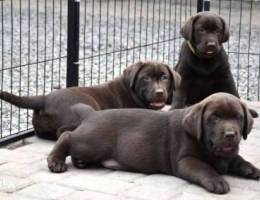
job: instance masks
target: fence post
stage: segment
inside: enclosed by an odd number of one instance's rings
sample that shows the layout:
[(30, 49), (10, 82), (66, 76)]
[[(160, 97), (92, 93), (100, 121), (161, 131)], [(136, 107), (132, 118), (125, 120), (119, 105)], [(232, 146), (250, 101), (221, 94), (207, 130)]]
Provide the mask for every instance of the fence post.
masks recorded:
[(209, 11), (210, 9), (210, 0), (204, 0), (204, 11)]
[(210, 10), (210, 0), (197, 0), (197, 12), (208, 11)]
[(203, 0), (197, 0), (197, 12), (202, 12), (203, 10)]
[(67, 87), (78, 86), (79, 70), (79, 23), (80, 17), (79, 19), (80, 0), (68, 0), (68, 28), (67, 49), (67, 74), (66, 85)]

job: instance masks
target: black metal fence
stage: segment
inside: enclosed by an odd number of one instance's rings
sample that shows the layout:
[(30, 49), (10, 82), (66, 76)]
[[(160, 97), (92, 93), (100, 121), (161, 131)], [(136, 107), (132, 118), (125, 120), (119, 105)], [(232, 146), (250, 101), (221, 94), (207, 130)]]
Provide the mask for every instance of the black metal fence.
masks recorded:
[[(226, 19), (231, 31), (231, 39), (225, 46), (228, 52), (233, 73), (241, 96), (251, 100), (259, 100), (260, 68), (260, 25), (257, 20), (259, 14), (260, 2), (237, 0), (239, 1), (224, 0), (207, 1), (199, 0), (71, 0), (0, 0), (0, 89), (20, 95), (35, 95), (46, 94), (53, 90), (73, 85), (86, 86), (95, 85), (112, 79), (119, 74), (129, 64), (141, 59), (148, 59), (159, 60), (174, 66), (178, 59), (178, 53), (182, 40), (179, 33), (181, 27), (188, 17), (200, 11), (209, 9), (218, 13)], [(32, 134), (31, 117), (33, 112), (15, 107), (0, 100), (0, 145)]]

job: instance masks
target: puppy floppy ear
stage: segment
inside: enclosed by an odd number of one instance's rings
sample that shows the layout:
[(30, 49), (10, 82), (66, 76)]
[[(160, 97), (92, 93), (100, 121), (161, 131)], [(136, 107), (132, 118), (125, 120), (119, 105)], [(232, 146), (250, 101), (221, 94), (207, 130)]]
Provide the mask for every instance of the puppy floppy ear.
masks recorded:
[(253, 126), (253, 120), (252, 116), (249, 111), (249, 110), (245, 104), (241, 102), (242, 107), (244, 112), (244, 121), (242, 133), (244, 140), (248, 139), (247, 138), (247, 136), (250, 132)]
[(172, 70), (167, 64), (167, 68), (169, 72), (170, 76), (170, 84), (168, 94), (167, 104), (171, 104), (172, 102), (173, 91), (175, 91), (180, 87), (181, 81), (181, 77), (179, 73), (174, 70)]
[(123, 72), (123, 76), (125, 80), (129, 87), (133, 89), (134, 87), (137, 76), (140, 71), (144, 66), (144, 62), (140, 61), (138, 62), (133, 64), (127, 67)]
[(205, 104), (199, 104), (201, 103), (197, 104), (192, 107), (191, 108), (185, 116), (182, 122), (182, 123), (184, 130), (199, 141), (201, 138), (203, 130), (203, 117), (205, 109)]
[(191, 41), (192, 41), (193, 27), (193, 26), (195, 22), (199, 17), (198, 13), (197, 15), (190, 17), (185, 23), (182, 27), (181, 30), (180, 34), (181, 32), (181, 34), (186, 40)]
[(224, 19), (221, 17), (220, 18), (220, 19), (222, 22), (223, 29), (223, 33), (221, 34), (223, 34), (221, 42), (223, 43), (227, 41), (228, 41), (230, 34), (229, 28), (226, 23)]

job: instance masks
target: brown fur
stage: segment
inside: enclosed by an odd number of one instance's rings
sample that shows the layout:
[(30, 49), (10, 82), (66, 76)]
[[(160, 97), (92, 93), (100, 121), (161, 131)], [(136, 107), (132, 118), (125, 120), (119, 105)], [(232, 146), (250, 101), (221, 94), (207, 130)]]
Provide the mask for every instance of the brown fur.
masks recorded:
[(70, 111), (69, 107), (78, 103), (84, 103), (96, 110), (102, 110), (112, 108), (137, 108), (160, 109), (167, 103), (171, 103), (172, 92), (178, 87), (180, 76), (175, 72), (171, 70), (169, 66), (158, 62), (146, 61), (148, 62), (138, 62), (126, 68), (122, 76), (120, 76), (114, 80), (98, 86), (88, 87), (75, 87), (63, 89), (52, 92), (46, 96), (41, 96), (21, 97), (5, 92), (0, 92), (0, 98), (17, 106), (23, 108), (33, 109), (33, 124), (36, 134), (40, 137), (51, 139), (57, 139), (62, 132), (66, 130), (72, 130), (77, 127), (78, 123), (77, 119), (74, 114)]
[[(201, 12), (189, 18), (181, 30), (182, 35), (186, 41), (183, 42), (180, 54), (179, 61), (174, 69), (181, 75), (182, 79), (179, 89), (174, 95), (172, 105), (172, 109), (181, 108), (197, 103), (213, 93), (220, 92), (224, 92), (232, 94), (239, 97), (231, 72), (227, 54), (221, 44), (229, 40), (229, 29), (223, 18), (218, 15), (211, 12)], [(250, 111), (254, 118), (258, 116), (256, 111), (250, 109)], [(188, 45), (189, 40), (195, 51), (195, 55)]]
[(77, 114), (82, 122), (73, 132), (67, 131), (62, 134), (48, 157), (48, 167), (53, 172), (64, 172), (67, 168), (65, 162), (66, 156), (71, 155), (73, 163), (78, 167), (83, 168), (91, 164), (101, 164), (105, 167), (112, 169), (126, 170), (147, 173), (161, 173), (170, 174), (179, 177), (196, 184), (200, 185), (211, 192), (220, 194), (229, 192), (229, 185), (220, 174), (231, 174), (252, 179), (259, 179), (260, 173), (258, 169), (238, 155), (240, 139), (242, 138), (246, 139), (252, 128), (253, 120), (246, 106), (235, 96), (225, 93), (217, 93), (210, 96), (201, 102), (185, 109), (178, 109), (168, 112), (158, 112), (141, 109), (116, 109), (101, 111), (95, 111), (88, 106), (81, 104), (76, 105), (71, 108)]

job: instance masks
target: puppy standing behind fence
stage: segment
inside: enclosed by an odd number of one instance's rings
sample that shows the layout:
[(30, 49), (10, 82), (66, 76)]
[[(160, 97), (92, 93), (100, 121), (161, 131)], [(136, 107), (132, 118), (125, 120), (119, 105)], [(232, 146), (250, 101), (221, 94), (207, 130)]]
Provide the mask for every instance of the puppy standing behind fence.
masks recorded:
[(175, 72), (171, 70), (169, 66), (161, 63), (149, 61), (145, 62), (140, 61), (128, 67), (124, 70), (123, 75), (110, 82), (98, 86), (90, 87), (75, 87), (58, 90), (51, 93), (46, 96), (42, 96), (20, 97), (6, 92), (0, 91), (0, 98), (17, 106), (23, 108), (33, 109), (33, 125), (36, 133), (39, 137), (51, 139), (57, 139), (64, 130), (73, 130), (78, 124), (77, 117), (70, 111), (69, 107), (77, 103), (83, 103), (89, 105), (96, 110), (100, 110), (112, 108), (148, 108), (157, 110), (163, 107), (167, 103), (171, 103), (172, 92), (178, 87), (180, 80), (180, 76)]
[(102, 163), (103, 166), (111, 169), (126, 170), (147, 173), (163, 173), (175, 175), (196, 184), (200, 185), (209, 191), (215, 193), (227, 193), (229, 190), (229, 184), (219, 175), (227, 173), (252, 179), (259, 179), (260, 175), (260, 170), (256, 168), (251, 164), (238, 155), (239, 145), (242, 136), (245, 140), (248, 134), (251, 130), (253, 123), (252, 118), (246, 106), (235, 96), (225, 93), (217, 93), (210, 96), (201, 102), (185, 109), (178, 109), (167, 112), (158, 112), (141, 109), (116, 109), (100, 111), (95, 111), (88, 106), (81, 104), (74, 105), (71, 109), (82, 119), (82, 123), (73, 132), (67, 131), (62, 134), (48, 157), (48, 166), (51, 171), (56, 172), (64, 172), (67, 168), (65, 162), (66, 156), (71, 155), (73, 163), (78, 167), (82, 168), (86, 167), (90, 164), (97, 164)]
[[(239, 97), (230, 69), (230, 66), (228, 61), (228, 57), (222, 45), (225, 42), (229, 39), (229, 30), (223, 18), (211, 12), (202, 12), (190, 17), (181, 30), (181, 34), (186, 41), (182, 45), (178, 62), (175, 69), (181, 75), (182, 80), (178, 91), (174, 93), (172, 108), (182, 108), (186, 106), (192, 105), (200, 101), (211, 94), (218, 92), (226, 92)], [(256, 111), (249, 109), (253, 117), (257, 117), (258, 115)]]

